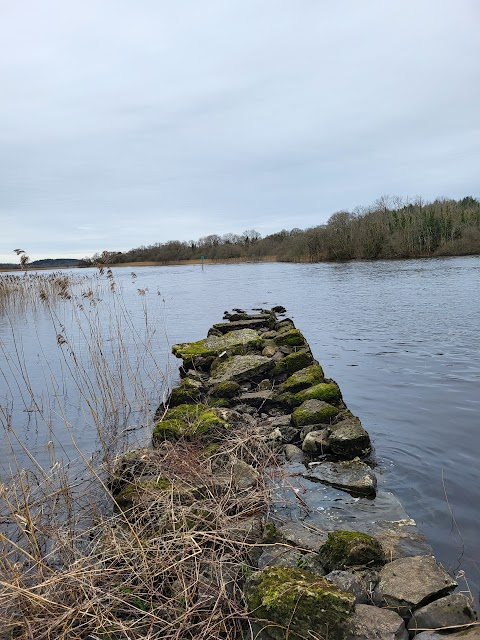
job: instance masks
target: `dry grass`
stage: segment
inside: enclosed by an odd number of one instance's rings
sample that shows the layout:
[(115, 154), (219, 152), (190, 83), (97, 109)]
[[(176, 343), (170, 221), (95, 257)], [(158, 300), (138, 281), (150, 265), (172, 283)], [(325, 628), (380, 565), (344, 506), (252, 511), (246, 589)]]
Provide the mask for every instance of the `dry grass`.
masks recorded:
[[(64, 379), (51, 381), (52, 403), (62, 429), (68, 432), (79, 457), (74, 466), (56, 445), (52, 414), (36, 396), (20, 347), (13, 354), (0, 343), (7, 369), (0, 367), (4, 379), (22, 389), (50, 434), (48, 466), (42, 465), (23, 444), (21, 432), (5, 406), (0, 406), (0, 421), (12, 450), (3, 452), (18, 469), (0, 485), (0, 638), (81, 640), (239, 638), (248, 624), (240, 588), (250, 568), (258, 533), (259, 519), (264, 512), (268, 493), (261, 485), (239, 493), (232, 481), (230, 462), (235, 457), (262, 468), (272, 459), (269, 449), (245, 427), (236, 429), (213, 450), (200, 441), (164, 442), (159, 448), (123, 457), (117, 451), (132, 408), (152, 419), (151, 386), (164, 389), (168, 386), (168, 371), (160, 371), (155, 361), (155, 340), (159, 328), (151, 320), (145, 296), (138, 296), (142, 322), (133, 321), (110, 270), (92, 280), (59, 274), (10, 276), (1, 277), (2, 315), (13, 328), (15, 315), (40, 310), (50, 316)], [(101, 454), (93, 459), (78, 448), (60, 390), (67, 384), (78, 392), (84, 413), (97, 432)], [(130, 486), (133, 500), (119, 508), (119, 489)], [(70, 328), (62, 325), (59, 306), (66, 305), (71, 318)], [(108, 315), (100, 297), (108, 298)], [(17, 456), (15, 447), (20, 447), (23, 463)]]
[[(10, 526), (17, 530), (2, 541), (0, 608), (0, 624), (3, 638), (107, 639), (134, 638), (166, 639), (195, 638), (237, 638), (247, 621), (241, 590), (242, 584), (251, 570), (252, 555), (258, 535), (259, 519), (265, 510), (266, 492), (262, 485), (241, 493), (233, 485), (228, 463), (232, 456), (238, 455), (260, 466), (267, 464), (271, 455), (263, 443), (241, 428), (220, 445), (213, 455), (206, 456), (200, 442), (166, 442), (156, 450), (145, 451), (122, 460), (117, 467), (115, 492), (128, 485), (134, 490), (131, 502), (107, 516), (78, 504), (67, 477), (53, 493), (54, 481), (38, 483), (34, 474), (20, 474), (11, 486), (2, 488), (2, 499), (12, 515)], [(150, 480), (139, 483), (138, 475), (148, 473)], [(100, 474), (93, 473), (99, 485), (103, 485)], [(64, 521), (58, 522), (59, 509)]]

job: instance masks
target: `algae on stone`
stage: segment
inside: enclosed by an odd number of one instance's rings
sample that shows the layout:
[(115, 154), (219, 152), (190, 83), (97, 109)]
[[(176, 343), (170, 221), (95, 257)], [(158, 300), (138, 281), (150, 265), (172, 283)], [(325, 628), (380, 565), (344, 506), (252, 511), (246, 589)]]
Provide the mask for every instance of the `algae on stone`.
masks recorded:
[(329, 533), (327, 539), (319, 550), (320, 562), (328, 571), (338, 570), (342, 570), (348, 567), (368, 567), (368, 568), (381, 566), (385, 563), (385, 559), (382, 547), (378, 540), (367, 534), (355, 531), (340, 530)]
[(277, 640), (285, 640), (288, 634), (289, 640), (298, 640), (310, 637), (312, 632), (317, 636), (326, 637), (330, 640), (340, 640), (344, 638), (346, 625), (354, 609), (354, 596), (342, 591), (330, 582), (306, 570), (294, 567), (280, 566), (268, 566), (249, 577), (245, 586), (245, 593), (248, 607), (257, 618), (271, 621), (272, 625), (268, 627), (268, 633)]
[(332, 420), (338, 413), (338, 409), (330, 404), (320, 400), (311, 399), (304, 402), (298, 407), (294, 411), (292, 415), (293, 422), (298, 426), (303, 426), (313, 424), (330, 424)]
[(294, 373), (283, 383), (283, 389), (287, 392), (295, 394), (308, 387), (324, 381), (324, 373), (322, 367), (317, 364), (313, 364)]

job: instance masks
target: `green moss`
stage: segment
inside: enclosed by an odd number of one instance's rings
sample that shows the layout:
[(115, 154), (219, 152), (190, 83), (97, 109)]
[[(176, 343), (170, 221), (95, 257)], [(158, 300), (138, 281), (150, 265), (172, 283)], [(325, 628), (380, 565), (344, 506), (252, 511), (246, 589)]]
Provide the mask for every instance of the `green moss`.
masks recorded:
[(180, 385), (172, 390), (169, 401), (169, 406), (174, 407), (182, 404), (199, 402), (198, 401), (201, 396), (202, 392), (201, 384), (187, 377), (181, 381)]
[(313, 359), (310, 353), (303, 351), (298, 351), (288, 355), (277, 362), (273, 370), (273, 375), (278, 376), (284, 373), (288, 373), (291, 374), (304, 368), (311, 364)]
[(222, 408), (228, 408), (232, 406), (232, 400), (227, 398), (219, 398), (215, 399), (209, 400), (209, 406), (213, 407)]
[(329, 424), (334, 417), (338, 414), (338, 409), (332, 405), (320, 400), (307, 400), (294, 410), (292, 416), (295, 425), (300, 427), (312, 424)]
[(296, 393), (313, 385), (323, 382), (324, 378), (324, 373), (322, 367), (317, 364), (313, 364), (296, 372), (288, 378), (283, 385), (283, 389), (292, 393)]
[(167, 419), (158, 422), (154, 428), (152, 437), (154, 446), (165, 439), (175, 439), (179, 438), (185, 433), (186, 425), (184, 421), (177, 419)]
[(232, 398), (239, 393), (240, 389), (241, 388), (239, 384), (233, 381), (225, 381), (217, 384), (212, 388), (209, 395), (215, 398)]
[(259, 335), (255, 330), (249, 329), (242, 329), (240, 330), (228, 332), (220, 336), (210, 336), (202, 340), (194, 342), (177, 344), (172, 347), (172, 352), (175, 356), (183, 359), (185, 366), (193, 366), (198, 358), (213, 358), (226, 350), (229, 355), (242, 354), (252, 348), (260, 346), (261, 342)]
[(274, 342), (279, 346), (283, 345), (290, 346), (301, 346), (306, 343), (305, 339), (302, 333), (297, 329), (291, 329), (282, 333), (281, 333), (274, 338)]
[(153, 433), (153, 440), (154, 444), (162, 440), (169, 439), (176, 439), (181, 437), (204, 436), (208, 435), (213, 436), (220, 430), (230, 428), (230, 425), (216, 414), (215, 409), (204, 404), (199, 403), (195, 405), (183, 404), (169, 410), (165, 416), (164, 420), (158, 422), (155, 427)]
[(181, 420), (185, 422), (191, 422), (197, 419), (200, 414), (208, 409), (207, 405), (200, 403), (194, 405), (188, 404), (182, 404), (170, 409), (167, 413), (165, 417), (166, 420)]
[(320, 383), (305, 389), (295, 395), (295, 400), (300, 403), (301, 403), (309, 399), (316, 399), (331, 403), (339, 400), (341, 395), (339, 387), (334, 383)]
[(218, 429), (229, 428), (230, 426), (227, 422), (218, 416), (213, 409), (202, 412), (195, 422), (194, 422), (190, 431), (189, 430), (189, 435), (197, 434), (200, 435), (207, 435)]
[(271, 566), (253, 574), (248, 580), (245, 589), (247, 603), (250, 609), (259, 618), (270, 620), (275, 626), (269, 627), (268, 631), (271, 636), (279, 640), (286, 638), (287, 628), (289, 640), (298, 640), (309, 637), (311, 629), (321, 637), (327, 637), (331, 640), (340, 640), (345, 635), (345, 626), (354, 608), (354, 596), (343, 592), (327, 580), (300, 568), (281, 566)]
[(342, 570), (348, 567), (367, 567), (380, 566), (385, 563), (385, 557), (380, 542), (371, 536), (361, 532), (340, 530), (328, 534), (327, 539), (320, 549), (319, 556), (321, 564), (329, 571), (338, 569)]

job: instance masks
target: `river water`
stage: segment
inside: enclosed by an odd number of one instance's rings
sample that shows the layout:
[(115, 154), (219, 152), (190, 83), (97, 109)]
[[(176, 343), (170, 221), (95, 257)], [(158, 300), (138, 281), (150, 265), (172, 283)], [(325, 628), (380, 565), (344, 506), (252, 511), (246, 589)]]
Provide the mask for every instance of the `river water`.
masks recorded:
[[(150, 351), (161, 371), (172, 371), (168, 381), (175, 382), (177, 362), (167, 364), (169, 344), (204, 338), (210, 325), (221, 320), (224, 310), (266, 308), (281, 304), (305, 336), (327, 375), (339, 382), (346, 404), (362, 421), (374, 441), (380, 477), (385, 488), (396, 494), (434, 547), (437, 558), (454, 574), (461, 567), (476, 598), (480, 587), (479, 507), (480, 461), (480, 257), (310, 264), (259, 263), (179, 266), (137, 268), (116, 268), (113, 274), (132, 319), (141, 328), (145, 320), (145, 304), (159, 329)], [(6, 359), (12, 360), (20, 345), (31, 386), (44, 394), (52, 375), (61, 375), (63, 347), (57, 345), (57, 329), (52, 330), (52, 317), (40, 310), (33, 314), (0, 315), (0, 340), (3, 344), (0, 400), (19, 439), (11, 446), (25, 464), (29, 463), (21, 446), (25, 442), (41, 464), (48, 463), (46, 443), (51, 442), (55, 419), (47, 429), (27, 401), (20, 401), (14, 381), (18, 376)], [(79, 447), (88, 453), (99, 446), (96, 432), (77, 392), (64, 379), (57, 395), (66, 397), (72, 414), (68, 422)], [(143, 376), (146, 389), (156, 373), (153, 366), (146, 363), (137, 376)], [(69, 433), (56, 436), (67, 454), (75, 454)], [(12, 459), (1, 432), (3, 457), (0, 467), (5, 471)], [(127, 418), (137, 424), (140, 419), (134, 410)], [(150, 410), (158, 403), (158, 394), (150, 398)], [(82, 352), (80, 334), (77, 347)]]

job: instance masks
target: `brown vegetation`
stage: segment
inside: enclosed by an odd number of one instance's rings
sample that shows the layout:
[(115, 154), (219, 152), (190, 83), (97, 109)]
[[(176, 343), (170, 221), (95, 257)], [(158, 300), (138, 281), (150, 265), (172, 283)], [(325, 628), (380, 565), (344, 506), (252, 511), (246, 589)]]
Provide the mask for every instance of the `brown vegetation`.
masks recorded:
[(326, 224), (304, 229), (283, 230), (263, 238), (253, 229), (240, 234), (211, 235), (187, 242), (171, 241), (140, 247), (124, 252), (104, 252), (82, 261), (82, 267), (98, 263), (120, 264), (141, 263), (159, 264), (186, 263), (199, 260), (202, 255), (207, 259), (214, 261), (272, 260), (298, 262), (310, 262), (357, 259), (381, 259), (480, 254), (480, 201), (471, 197), (466, 197), (461, 200), (443, 199), (427, 202), (418, 197), (413, 203), (397, 198), (382, 197), (370, 207), (359, 207), (352, 211), (340, 211), (333, 214)]

